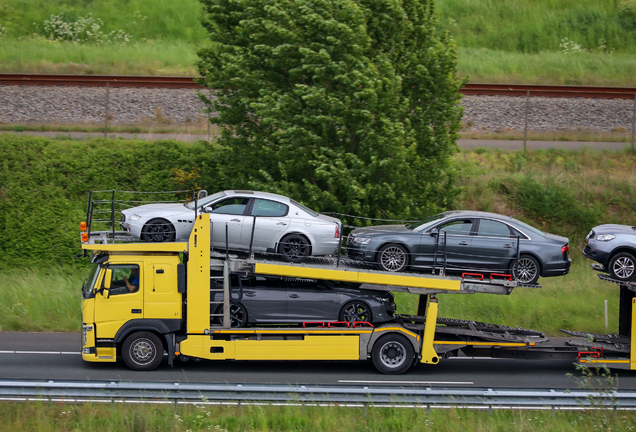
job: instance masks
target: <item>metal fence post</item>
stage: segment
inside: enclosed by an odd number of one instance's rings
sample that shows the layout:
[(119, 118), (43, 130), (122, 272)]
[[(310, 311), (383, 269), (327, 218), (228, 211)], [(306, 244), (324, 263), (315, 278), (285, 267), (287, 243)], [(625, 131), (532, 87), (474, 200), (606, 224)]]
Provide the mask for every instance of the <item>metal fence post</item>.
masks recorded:
[(631, 150), (633, 153), (635, 149), (634, 144), (634, 133), (636, 125), (636, 92), (634, 95), (633, 115), (632, 127), (631, 144)]
[(529, 101), (529, 96), (530, 92), (529, 90), (527, 91), (526, 100), (525, 112), (524, 127), (524, 137), (523, 148), (524, 152), (526, 151), (527, 147), (527, 125), (528, 121)]
[(109, 108), (109, 83), (107, 82), (106, 102), (105, 111), (105, 121), (104, 136), (106, 139), (107, 135), (108, 122)]

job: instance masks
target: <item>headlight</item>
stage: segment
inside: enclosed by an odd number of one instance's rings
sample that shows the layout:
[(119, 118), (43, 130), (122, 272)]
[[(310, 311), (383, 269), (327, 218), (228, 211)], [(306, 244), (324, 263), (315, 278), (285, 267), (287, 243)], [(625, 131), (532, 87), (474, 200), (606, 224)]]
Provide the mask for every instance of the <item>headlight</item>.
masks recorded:
[(140, 217), (142, 216), (135, 214), (134, 214), (130, 216), (130, 220), (136, 221), (142, 218)]
[(616, 238), (615, 235), (611, 234), (607, 234), (603, 235), (597, 235), (596, 240), (599, 241), (610, 241)]
[(363, 245), (368, 245), (371, 240), (371, 238), (359, 237), (353, 237), (352, 241), (354, 244)]
[(381, 302), (390, 302), (391, 300), (391, 299), (388, 295), (380, 296), (377, 295), (373, 297), (377, 300)]

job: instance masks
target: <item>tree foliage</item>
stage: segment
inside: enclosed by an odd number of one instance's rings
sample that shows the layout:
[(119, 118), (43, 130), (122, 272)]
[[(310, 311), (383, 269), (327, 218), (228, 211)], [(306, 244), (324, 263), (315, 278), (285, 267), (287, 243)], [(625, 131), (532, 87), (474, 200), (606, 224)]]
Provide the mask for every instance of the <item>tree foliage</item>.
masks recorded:
[(319, 210), (381, 218), (413, 218), (448, 206), (454, 195), (449, 158), (454, 150), (462, 113), (459, 90), (463, 84), (456, 76), (456, 47), (447, 34), (436, 34), (437, 20), (432, 0), (202, 0), (204, 7), (203, 23), (210, 35), (211, 46), (200, 51), (198, 66), (205, 85), (216, 91), (214, 100), (203, 97), (218, 124), (225, 126), (220, 142), (227, 150), (225, 164), (226, 185), (237, 188), (249, 188), (285, 194)]

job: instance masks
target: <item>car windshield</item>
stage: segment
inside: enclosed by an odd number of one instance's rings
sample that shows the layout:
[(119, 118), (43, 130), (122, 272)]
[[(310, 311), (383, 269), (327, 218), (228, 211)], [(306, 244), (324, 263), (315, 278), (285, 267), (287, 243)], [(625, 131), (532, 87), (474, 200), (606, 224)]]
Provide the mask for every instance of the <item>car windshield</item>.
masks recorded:
[(87, 279), (84, 282), (83, 287), (82, 285), (83, 296), (85, 299), (91, 297), (93, 292), (92, 289), (96, 281), (98, 274), (99, 266), (98, 264), (94, 264)]
[(516, 222), (519, 226), (528, 230), (538, 235), (545, 237), (546, 235), (547, 234), (543, 232), (538, 229), (531, 226), (525, 223), (518, 220), (516, 220)]
[(290, 202), (296, 206), (300, 208), (312, 216), (315, 217), (319, 216), (319, 213), (318, 213), (299, 203), (294, 200), (290, 199)]
[(223, 192), (218, 192), (216, 193), (208, 196), (201, 199), (197, 201), (191, 201), (183, 205), (189, 209), (193, 210), (196, 202), (196, 204), (199, 208), (205, 205), (227, 195)]
[(444, 219), (449, 214), (441, 213), (429, 217), (421, 221), (411, 224), (407, 225), (406, 227), (412, 230), (418, 229), (418, 231), (422, 231), (432, 225), (437, 221)]

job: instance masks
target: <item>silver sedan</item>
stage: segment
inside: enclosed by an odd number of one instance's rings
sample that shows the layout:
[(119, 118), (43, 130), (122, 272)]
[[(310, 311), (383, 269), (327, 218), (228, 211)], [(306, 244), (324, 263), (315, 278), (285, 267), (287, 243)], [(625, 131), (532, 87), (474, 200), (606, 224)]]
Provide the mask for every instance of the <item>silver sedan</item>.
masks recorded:
[(339, 219), (320, 214), (285, 196), (265, 192), (228, 190), (211, 195), (196, 201), (192, 201), (185, 204), (149, 204), (123, 210), (120, 223), (123, 229), (135, 237), (148, 242), (187, 241), (193, 226), (196, 206), (197, 212), (210, 214), (212, 229), (212, 248), (224, 250), (226, 246), (233, 251), (248, 251), (252, 242), (252, 251), (259, 253), (277, 253), (288, 262), (302, 262), (309, 256), (331, 255), (337, 252), (340, 241), (342, 225)]

